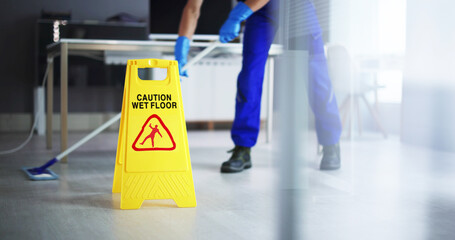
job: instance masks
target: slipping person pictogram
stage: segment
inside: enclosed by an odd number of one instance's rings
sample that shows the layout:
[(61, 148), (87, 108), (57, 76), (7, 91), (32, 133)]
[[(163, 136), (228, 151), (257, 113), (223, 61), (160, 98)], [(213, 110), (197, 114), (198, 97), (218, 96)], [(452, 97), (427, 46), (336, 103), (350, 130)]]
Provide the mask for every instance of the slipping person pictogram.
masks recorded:
[[(142, 126), (140, 131), (132, 145), (132, 148), (136, 151), (171, 151), (176, 148), (176, 144), (174, 140), (170, 131), (161, 118), (157, 115), (153, 114), (146, 120)], [(155, 141), (156, 133), (161, 137), (158, 142)], [(144, 143), (150, 138), (152, 146)], [(149, 127), (151, 130), (150, 132)]]
[(152, 130), (152, 132), (145, 138), (141, 144), (142, 146), (145, 143), (148, 138), (150, 138), (152, 143), (152, 147), (154, 147), (154, 140), (156, 133), (158, 133), (162, 139), (162, 137), (163, 137), (159, 131), (158, 129), (158, 125), (155, 125), (155, 127), (152, 127), (152, 126), (150, 123), (149, 126)]

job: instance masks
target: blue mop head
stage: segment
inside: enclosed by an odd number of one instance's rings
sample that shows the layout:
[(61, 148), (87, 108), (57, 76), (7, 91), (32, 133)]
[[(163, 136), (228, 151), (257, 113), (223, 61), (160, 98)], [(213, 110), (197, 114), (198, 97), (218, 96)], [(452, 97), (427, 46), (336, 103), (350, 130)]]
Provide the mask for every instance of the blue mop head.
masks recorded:
[(53, 180), (58, 179), (58, 175), (53, 172), (52, 170), (48, 169), (47, 168), (52, 165), (58, 161), (58, 159), (54, 158), (42, 166), (41, 167), (31, 168), (23, 167), (22, 169), (28, 176), (31, 180)]

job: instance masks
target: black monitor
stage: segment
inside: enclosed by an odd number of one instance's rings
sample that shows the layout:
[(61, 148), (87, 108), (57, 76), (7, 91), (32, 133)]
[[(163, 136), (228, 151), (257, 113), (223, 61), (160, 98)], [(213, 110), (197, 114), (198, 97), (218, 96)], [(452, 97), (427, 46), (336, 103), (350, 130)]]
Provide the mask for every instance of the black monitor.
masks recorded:
[[(150, 0), (149, 22), (149, 29), (151, 34), (177, 34), (182, 12), (187, 0)], [(195, 34), (202, 34), (217, 35), (221, 26), (227, 18), (232, 7), (232, 0), (205, 0), (202, 5), (197, 28)]]

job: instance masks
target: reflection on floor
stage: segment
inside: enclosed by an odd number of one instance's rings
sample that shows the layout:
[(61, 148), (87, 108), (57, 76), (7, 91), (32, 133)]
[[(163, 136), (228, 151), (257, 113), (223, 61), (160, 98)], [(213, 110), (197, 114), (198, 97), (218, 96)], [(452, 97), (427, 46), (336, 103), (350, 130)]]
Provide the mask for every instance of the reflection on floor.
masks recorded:
[[(59, 145), (57, 133), (54, 139), (54, 151), (45, 150), (45, 138), (35, 136), (25, 149), (17, 153), (0, 157), (0, 239), (279, 239), (280, 194), (278, 168), (281, 161), (275, 145), (266, 144), (262, 139), (253, 150), (253, 169), (239, 174), (219, 174), (220, 163), (230, 156), (225, 152), (233, 147), (227, 131), (196, 132), (190, 131), (189, 140), (198, 207), (193, 209), (178, 209), (172, 201), (146, 201), (140, 210), (119, 210), (119, 194), (111, 194), (117, 137), (117, 133), (103, 133), (70, 155), (69, 163), (56, 165), (52, 169), (61, 176), (60, 181), (49, 181), (35, 182), (27, 180), (24, 173), (19, 170), (23, 166), (38, 166), (55, 156)], [(314, 140), (308, 147), (305, 155), (308, 161), (301, 177), (302, 184), (294, 193), (301, 204), (295, 209), (300, 219), (296, 223), (306, 239), (455, 239), (455, 154), (432, 151), (413, 146), (401, 144), (398, 138), (382, 139), (379, 134), (342, 141), (342, 170), (324, 173), (318, 170), (318, 157)], [(0, 139), (1, 149), (7, 149), (22, 141), (25, 135), (1, 134)], [(70, 144), (83, 137), (84, 133), (70, 133)]]

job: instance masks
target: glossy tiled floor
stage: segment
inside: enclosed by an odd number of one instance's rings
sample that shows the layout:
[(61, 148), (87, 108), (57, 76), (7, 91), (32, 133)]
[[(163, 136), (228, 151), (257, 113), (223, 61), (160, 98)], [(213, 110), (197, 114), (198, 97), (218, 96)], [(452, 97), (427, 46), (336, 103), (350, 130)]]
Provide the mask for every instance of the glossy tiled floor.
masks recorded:
[[(219, 166), (229, 155), (225, 152), (232, 147), (228, 131), (202, 132), (189, 131), (189, 140), (198, 207), (190, 209), (178, 209), (172, 201), (146, 201), (140, 210), (119, 210), (119, 195), (111, 193), (117, 133), (103, 133), (70, 155), (69, 163), (56, 165), (53, 170), (62, 176), (59, 181), (30, 182), (20, 170), (21, 166), (38, 166), (54, 156), (58, 147), (58, 140), (54, 145), (54, 151), (45, 150), (44, 137), (34, 137), (27, 148), (17, 153), (0, 157), (0, 239), (281, 239), (280, 234), (280, 194), (293, 194), (299, 203), (294, 209), (297, 217), (295, 223), (304, 239), (455, 239), (455, 155), (401, 144), (398, 138), (383, 139), (377, 134), (342, 141), (343, 168), (333, 172), (321, 172), (317, 170), (317, 155), (314, 140), (307, 149), (308, 162), (302, 172), (302, 186), (292, 191), (281, 191), (278, 186), (280, 158), (273, 145), (264, 143), (263, 136), (253, 151), (253, 169), (239, 174), (219, 174)], [(3, 150), (22, 141), (23, 135), (1, 134), (0, 145)], [(71, 133), (70, 144), (81, 138), (84, 133)]]

